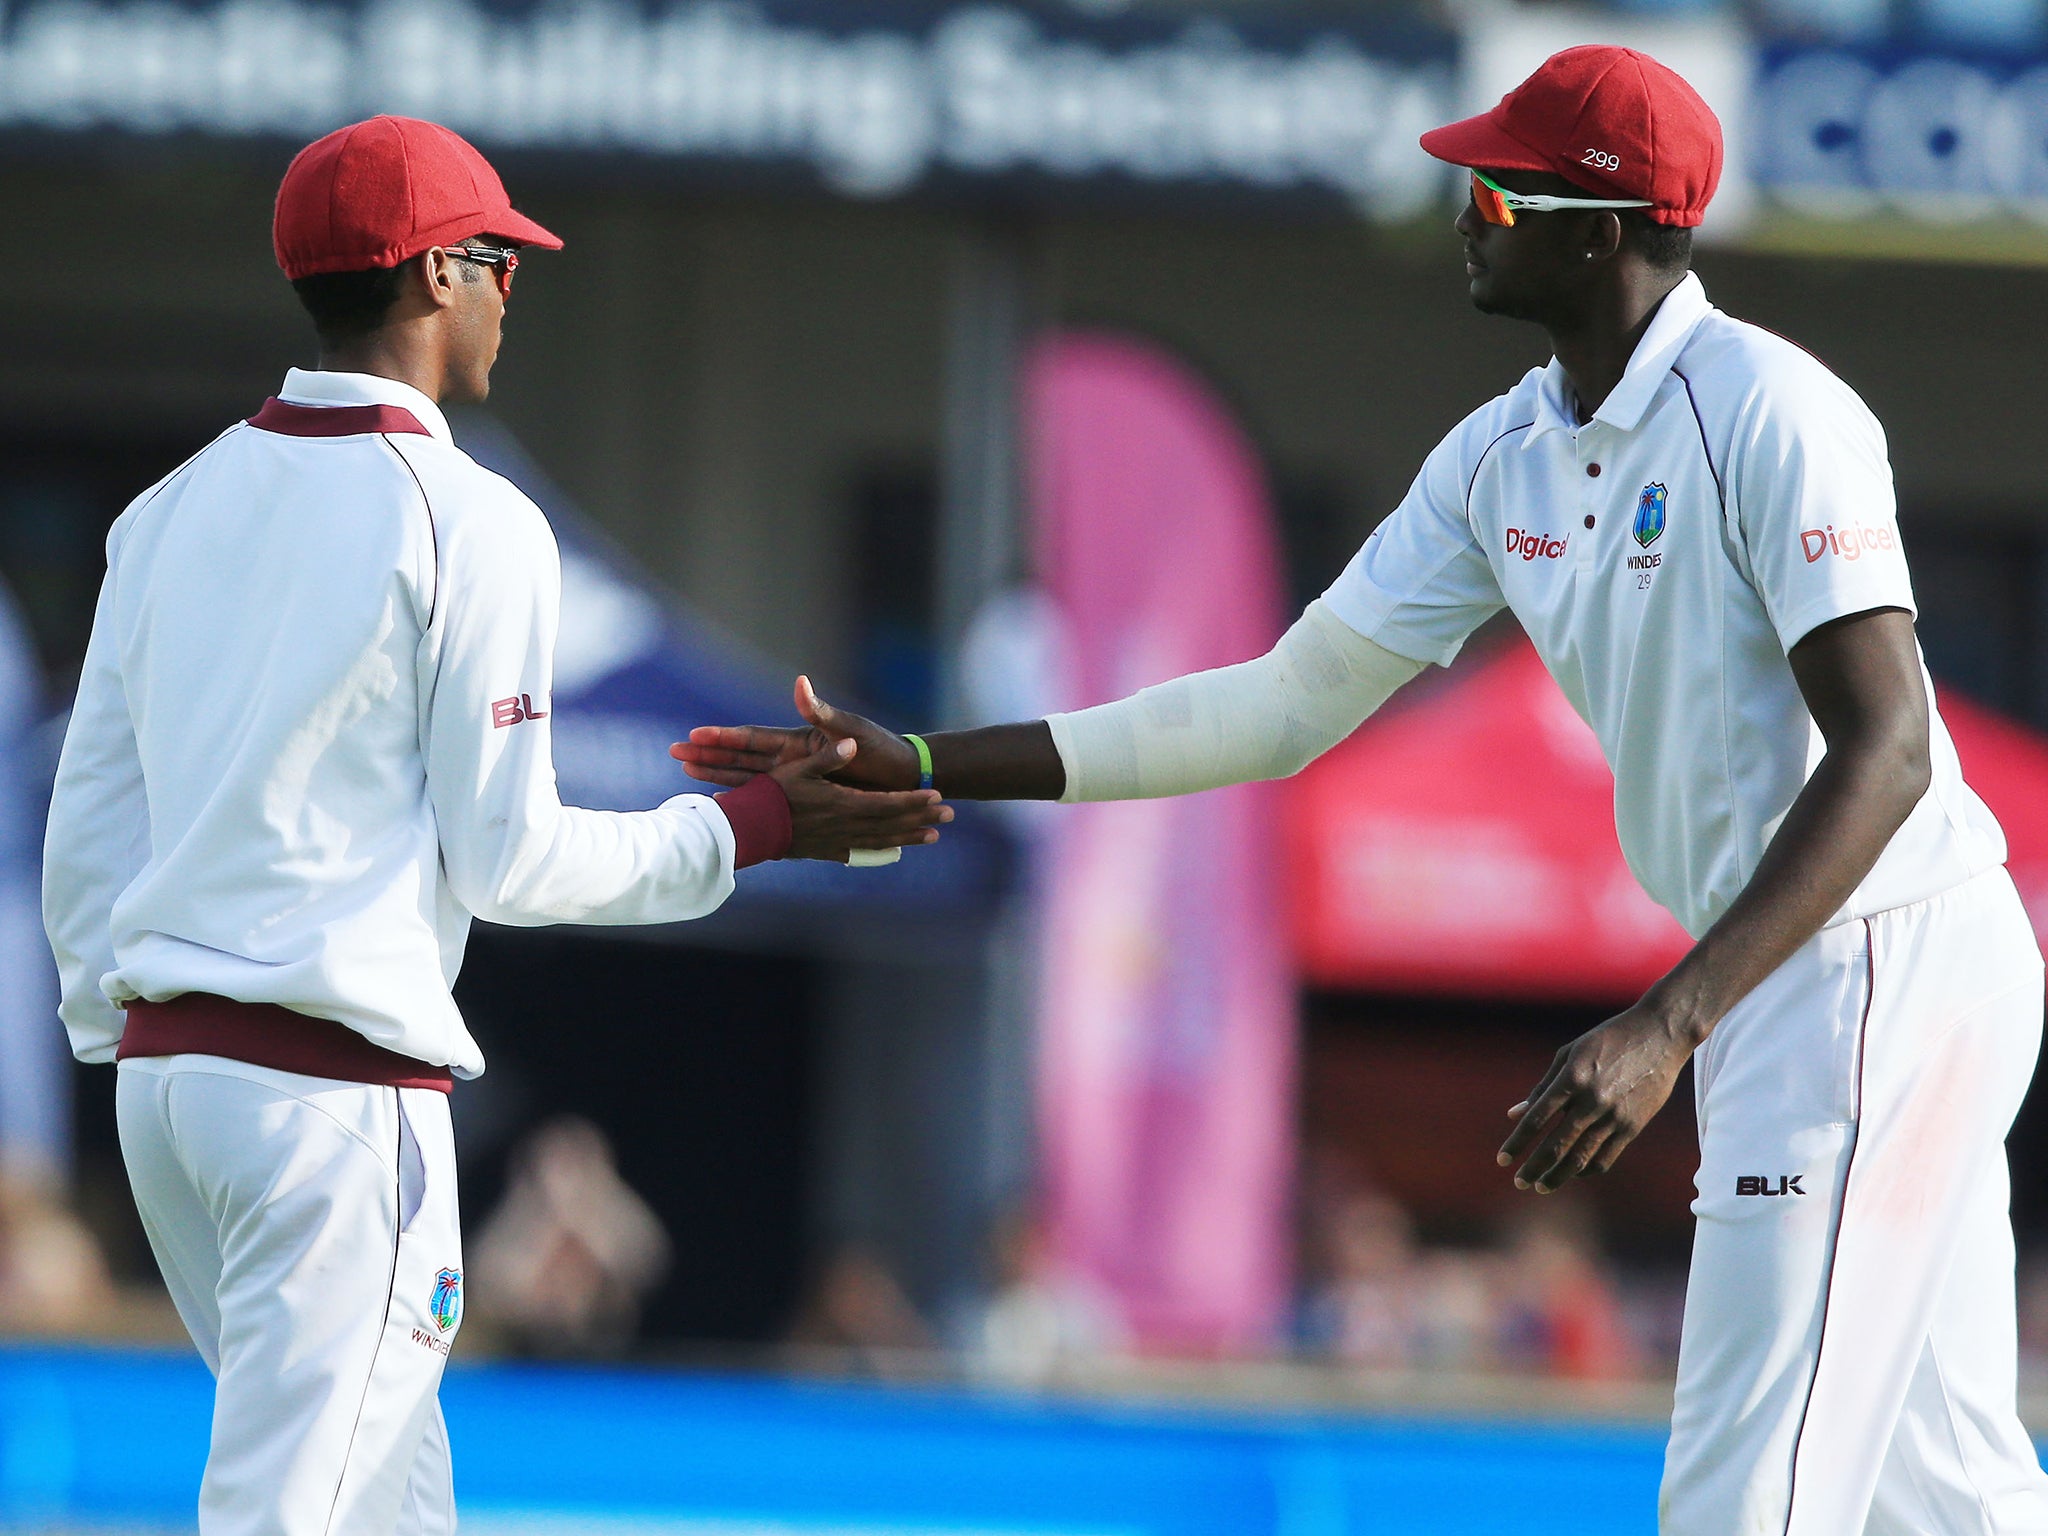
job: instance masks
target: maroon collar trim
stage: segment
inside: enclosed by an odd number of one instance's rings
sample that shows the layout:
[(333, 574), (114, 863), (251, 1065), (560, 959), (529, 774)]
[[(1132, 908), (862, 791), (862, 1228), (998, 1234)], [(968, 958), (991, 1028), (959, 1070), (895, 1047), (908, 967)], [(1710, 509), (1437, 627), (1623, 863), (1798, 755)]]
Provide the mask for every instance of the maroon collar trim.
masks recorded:
[(385, 433), (431, 435), (418, 418), (405, 408), (387, 405), (312, 407), (288, 403), (272, 396), (255, 416), (248, 419), (248, 424), (262, 430), (295, 437), (320, 438)]

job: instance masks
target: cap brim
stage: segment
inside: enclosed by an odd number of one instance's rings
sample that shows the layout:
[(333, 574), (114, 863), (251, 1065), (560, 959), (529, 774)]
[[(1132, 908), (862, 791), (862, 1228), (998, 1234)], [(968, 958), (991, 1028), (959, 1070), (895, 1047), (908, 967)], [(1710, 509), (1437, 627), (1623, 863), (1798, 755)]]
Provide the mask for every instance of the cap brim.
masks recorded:
[(1418, 142), (1428, 154), (1459, 167), (1555, 172), (1554, 164), (1500, 128), (1489, 112), (1425, 132)]
[(509, 209), (505, 214), (493, 219), (488, 228), (479, 232), (527, 246), (533, 246), (551, 250), (561, 250), (564, 243), (560, 238), (535, 221)]

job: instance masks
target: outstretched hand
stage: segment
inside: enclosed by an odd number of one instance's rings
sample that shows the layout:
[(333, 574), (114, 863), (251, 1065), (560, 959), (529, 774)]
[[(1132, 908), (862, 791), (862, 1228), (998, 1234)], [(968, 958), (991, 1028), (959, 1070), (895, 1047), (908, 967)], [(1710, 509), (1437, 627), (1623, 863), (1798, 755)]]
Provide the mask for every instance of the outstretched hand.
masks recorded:
[(1508, 1111), (1518, 1121), (1496, 1158), (1505, 1167), (1527, 1154), (1515, 1178), (1516, 1186), (1547, 1195), (1576, 1175), (1606, 1172), (1667, 1100), (1695, 1044), (1649, 1006), (1641, 1003), (1600, 1025), (1558, 1051), (1550, 1068), (1525, 1100)]
[(852, 788), (832, 781), (832, 775), (843, 772), (859, 752), (856, 741), (849, 737), (826, 740), (818, 750), (765, 770), (779, 783), (791, 807), (792, 839), (788, 857), (847, 862), (850, 851), (887, 849), (933, 843), (939, 839), (938, 827), (954, 818), (936, 790), (876, 792)]
[(669, 751), (691, 777), (727, 788), (739, 787), (758, 775), (811, 759), (836, 741), (851, 741), (857, 750), (828, 771), (832, 781), (861, 789), (891, 791), (915, 789), (921, 777), (916, 752), (904, 739), (863, 717), (831, 706), (816, 694), (807, 676), (797, 677), (794, 696), (797, 712), (807, 724), (801, 727), (711, 726), (693, 728), (688, 741), (673, 744)]

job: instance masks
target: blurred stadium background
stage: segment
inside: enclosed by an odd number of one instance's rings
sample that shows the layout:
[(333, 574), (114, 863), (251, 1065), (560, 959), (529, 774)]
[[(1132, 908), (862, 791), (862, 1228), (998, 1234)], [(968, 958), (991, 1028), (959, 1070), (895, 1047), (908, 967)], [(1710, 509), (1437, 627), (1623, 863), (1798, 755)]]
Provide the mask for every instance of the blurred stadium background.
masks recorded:
[[(1723, 116), (1732, 156), (1697, 264), (1717, 302), (1809, 345), (1865, 395), (1889, 428), (1928, 652), (1970, 771), (2013, 834), (2015, 875), (2048, 924), (2048, 481), (2040, 373), (2048, 248), (2048, 0), (1642, 0), (1605, 7), (1385, 0), (12, 0), (0, 20), (0, 1361), (0, 1528), (189, 1530), (208, 1392), (157, 1283), (121, 1177), (108, 1074), (63, 1055), (34, 900), (41, 803), (90, 620), (105, 528), (127, 500), (310, 361), (310, 333), (268, 255), (269, 198), (293, 147), (380, 109), (438, 118), (475, 139), (569, 249), (528, 262), (492, 400), (457, 435), (543, 501), (566, 547), (557, 758), (569, 798), (629, 808), (686, 788), (662, 749), (691, 724), (784, 716), (793, 671), (901, 726), (1028, 716), (1255, 651), (1339, 570), (1450, 424), (1544, 356), (1537, 333), (1472, 314), (1447, 224), (1461, 195), (1414, 135), (1493, 99), (1553, 49), (1593, 39), (1642, 45), (1693, 79)], [(466, 1178), (471, 1310), (447, 1393), (466, 1512), (484, 1532), (968, 1533), (1649, 1531), (1687, 1249), (1692, 1135), (1682, 1095), (1609, 1179), (1537, 1204), (1492, 1166), (1505, 1111), (1564, 1043), (1669, 963), (1677, 931), (1635, 892), (1612, 841), (1605, 767), (1510, 627), (1499, 627), (1300, 780), (1162, 807), (964, 811), (943, 847), (886, 871), (759, 870), (715, 919), (649, 934), (478, 931), (460, 994), (493, 1065), (454, 1099)], [(2048, 1102), (2037, 1089), (2013, 1144), (2028, 1393), (2048, 1383)]]

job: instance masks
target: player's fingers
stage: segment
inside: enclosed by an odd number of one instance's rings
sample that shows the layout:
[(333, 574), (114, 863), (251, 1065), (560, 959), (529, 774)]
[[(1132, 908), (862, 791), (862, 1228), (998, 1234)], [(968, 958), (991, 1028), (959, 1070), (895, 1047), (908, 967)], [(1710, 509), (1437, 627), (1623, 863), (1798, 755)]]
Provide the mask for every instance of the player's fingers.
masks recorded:
[(942, 795), (937, 790), (921, 790), (890, 792), (848, 791), (846, 805), (849, 813), (879, 823), (901, 821), (907, 825), (932, 825), (950, 822), (954, 815), (953, 808), (944, 803)]
[(858, 747), (850, 738), (830, 741), (795, 766), (796, 777), (822, 779), (844, 767), (855, 755)]
[(668, 750), (671, 757), (686, 764), (717, 768), (731, 768), (751, 773), (768, 771), (779, 764), (776, 754), (741, 750), (686, 742), (672, 744)]
[(735, 751), (759, 752), (768, 755), (774, 755), (792, 733), (786, 729), (754, 726), (702, 726), (691, 729), (688, 738), (689, 745)]
[(1497, 1154), (1497, 1163), (1505, 1168), (1522, 1155), (1559, 1109), (1568, 1091), (1561, 1082), (1562, 1062), (1556, 1063), (1519, 1108), (1519, 1119)]
[[(1583, 1173), (1613, 1133), (1612, 1116), (1595, 1115), (1582, 1121), (1569, 1136), (1554, 1136), (1555, 1150), (1546, 1142), (1545, 1151), (1532, 1158), (1523, 1171), (1525, 1176), (1536, 1170), (1527, 1185), (1542, 1195), (1554, 1192), (1571, 1178)], [(1522, 1178), (1517, 1179), (1518, 1188), (1522, 1185)]]
[(695, 764), (685, 763), (685, 773), (694, 779), (728, 788), (743, 787), (759, 774), (738, 770), (708, 768)]
[(856, 849), (877, 849), (928, 845), (939, 841), (941, 834), (936, 827), (921, 826), (901, 829), (893, 832), (865, 834), (849, 840), (849, 847)]
[(837, 732), (845, 728), (839, 717), (839, 712), (817, 695), (807, 675), (798, 675), (795, 688), (795, 701), (799, 714), (814, 727), (831, 732)]
[(1596, 1110), (1575, 1101), (1565, 1107), (1552, 1124), (1548, 1132), (1527, 1155), (1513, 1177), (1516, 1188), (1534, 1188), (1566, 1155), (1582, 1134), (1599, 1117)]
[(1641, 1127), (1617, 1121), (1613, 1130), (1588, 1164), (1586, 1172), (1590, 1174), (1603, 1174), (1611, 1170), (1621, 1155), (1639, 1134)]

